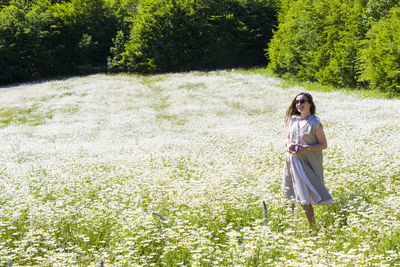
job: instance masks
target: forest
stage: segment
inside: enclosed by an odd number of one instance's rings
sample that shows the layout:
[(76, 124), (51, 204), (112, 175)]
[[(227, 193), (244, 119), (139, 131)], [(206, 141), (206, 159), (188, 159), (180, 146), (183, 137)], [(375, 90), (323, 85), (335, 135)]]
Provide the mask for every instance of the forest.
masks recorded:
[(267, 67), (279, 75), (341, 87), (364, 88), (377, 88), (392, 95), (400, 95), (400, 0), (231, 0), (25, 0), (0, 0), (0, 85), (74, 75), (126, 72), (143, 74), (238, 68)]

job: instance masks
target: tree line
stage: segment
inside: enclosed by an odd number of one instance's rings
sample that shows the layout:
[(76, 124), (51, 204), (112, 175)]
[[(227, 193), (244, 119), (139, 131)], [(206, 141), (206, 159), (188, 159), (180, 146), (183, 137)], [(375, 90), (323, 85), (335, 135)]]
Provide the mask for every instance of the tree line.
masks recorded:
[(374, 87), (393, 94), (400, 94), (400, 0), (395, 0), (282, 0), (278, 20), (278, 26), (269, 45), (270, 69), (281, 75), (289, 75), (304, 79), (337, 86), (362, 87)]
[(4, 84), (52, 77), (100, 72), (122, 72), (151, 73), (222, 69), (236, 67), (267, 66), (281, 76), (290, 75), (301, 79), (339, 86), (362, 87), (373, 87), (395, 94), (400, 94), (400, 0), (192, 0), (0, 0), (0, 84)]
[(0, 0), (0, 84), (9, 83), (50, 77), (91, 73), (100, 71), (149, 73), (198, 70), (265, 65), (265, 49), (272, 35), (272, 30), (277, 21), (276, 4), (273, 0), (111, 0)]

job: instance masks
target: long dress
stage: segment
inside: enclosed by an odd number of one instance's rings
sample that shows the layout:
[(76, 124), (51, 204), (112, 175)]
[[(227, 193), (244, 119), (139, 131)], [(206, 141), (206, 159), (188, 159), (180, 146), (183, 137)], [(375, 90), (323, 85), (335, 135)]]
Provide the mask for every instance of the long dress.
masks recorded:
[[(325, 187), (323, 179), (323, 158), (322, 151), (305, 151), (300, 155), (287, 153), (284, 173), (282, 189), (288, 201), (292, 203), (298, 203), (302, 205), (314, 204), (325, 205), (332, 203), (333, 200), (327, 188)], [(315, 129), (319, 126), (323, 127), (317, 117), (313, 116), (307, 119), (307, 120), (303, 126), (301, 122), (302, 119), (299, 115), (291, 116), (291, 120), (289, 126), (289, 141), (294, 144), (309, 145), (313, 145), (318, 143), (318, 140), (315, 134)]]

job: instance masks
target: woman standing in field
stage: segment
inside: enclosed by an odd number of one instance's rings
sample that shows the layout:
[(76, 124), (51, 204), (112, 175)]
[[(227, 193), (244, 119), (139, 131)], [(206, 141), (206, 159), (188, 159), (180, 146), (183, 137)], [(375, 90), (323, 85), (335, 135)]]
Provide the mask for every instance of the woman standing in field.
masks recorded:
[(287, 153), (284, 171), (283, 189), (290, 204), (292, 202), (292, 211), (294, 208), (294, 203), (299, 203), (304, 210), (311, 227), (315, 224), (313, 204), (324, 205), (332, 203), (333, 199), (324, 185), (323, 179), (322, 150), (327, 148), (327, 143), (323, 128), (318, 118), (314, 116), (316, 108), (311, 95), (303, 92), (296, 95), (286, 112), (285, 121), (289, 127), (286, 143)]

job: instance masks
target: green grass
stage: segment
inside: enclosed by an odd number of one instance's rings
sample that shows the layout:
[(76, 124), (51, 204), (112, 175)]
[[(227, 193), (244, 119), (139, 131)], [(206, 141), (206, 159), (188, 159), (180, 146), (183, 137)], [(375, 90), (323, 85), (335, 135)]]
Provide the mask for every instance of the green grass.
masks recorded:
[(306, 81), (293, 77), (288, 76), (280, 77), (276, 74), (266, 67), (262, 68), (246, 69), (238, 69), (237, 71), (247, 74), (258, 74), (262, 75), (266, 77), (272, 77), (280, 79), (284, 88), (289, 88), (297, 86), (302, 87), (307, 91), (326, 92), (334, 92), (336, 91), (345, 93), (351, 95), (355, 95), (359, 97), (367, 98), (390, 99), (400, 99), (400, 96), (396, 96), (390, 93), (384, 92), (380, 90), (376, 89), (372, 89), (367, 87), (359, 87), (355, 88), (345, 87), (338, 87), (330, 85), (324, 85), (317, 82)]
[[(317, 230), (310, 229), (302, 208), (296, 207), (294, 214), (284, 203), (281, 192), (282, 170), (285, 160), (284, 142), (287, 132), (283, 119), (286, 108), (303, 83), (290, 83), (261, 69), (145, 76), (123, 75), (97, 75), (45, 83), (0, 91), (2, 126), (0, 130), (1, 149), (0, 184), (0, 266), (98, 266), (101, 260), (108, 266), (311, 266), (319, 264), (326, 266), (394, 266), (399, 263), (400, 219), (399, 176), (400, 172), (398, 102), (384, 98), (376, 100), (351, 91), (340, 95), (316, 84), (308, 83), (318, 104), (318, 115), (324, 123), (329, 147), (324, 153), (324, 179), (335, 200), (330, 206), (315, 206)], [(20, 89), (30, 97), (30, 105), (17, 97)], [(264, 220), (263, 201), (267, 203), (269, 223)]]
[(39, 125), (44, 124), (47, 119), (51, 119), (54, 115), (50, 112), (40, 112), (37, 105), (34, 105), (30, 107), (8, 107), (0, 108), (0, 127), (5, 127), (9, 125), (14, 123), (19, 124), (25, 124), (35, 126)]

